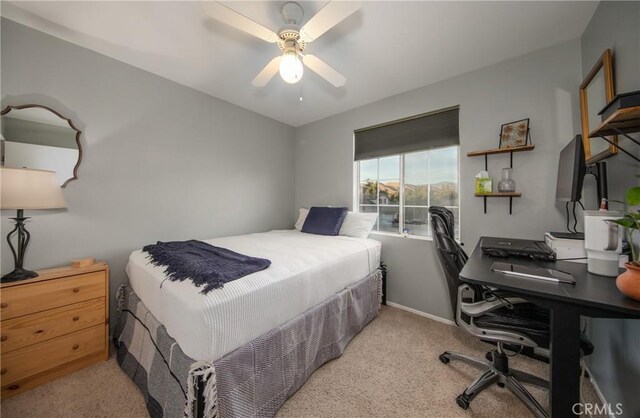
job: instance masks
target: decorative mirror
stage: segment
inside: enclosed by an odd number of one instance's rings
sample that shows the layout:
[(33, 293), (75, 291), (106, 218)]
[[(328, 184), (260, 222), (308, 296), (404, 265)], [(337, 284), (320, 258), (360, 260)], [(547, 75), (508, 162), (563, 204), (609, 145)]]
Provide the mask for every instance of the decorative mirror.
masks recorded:
[[(614, 97), (614, 91), (612, 65), (612, 57), (611, 50), (607, 49), (589, 73), (580, 86), (580, 98), (582, 125), (582, 135), (585, 151), (585, 157), (587, 164), (591, 164), (615, 154), (618, 152), (616, 145), (610, 144), (600, 138), (589, 138), (589, 134), (601, 123), (601, 118), (598, 114)], [(617, 136), (607, 137), (613, 144), (617, 144)]]
[(77, 171), (81, 161), (82, 153), (80, 139), (81, 132), (75, 127), (70, 119), (47, 107), (33, 104), (17, 106), (8, 106), (0, 113), (1, 117), (0, 131), (2, 136), (0, 142), (0, 165), (15, 168), (30, 168), (55, 171), (61, 187), (65, 187), (69, 182), (77, 178)]

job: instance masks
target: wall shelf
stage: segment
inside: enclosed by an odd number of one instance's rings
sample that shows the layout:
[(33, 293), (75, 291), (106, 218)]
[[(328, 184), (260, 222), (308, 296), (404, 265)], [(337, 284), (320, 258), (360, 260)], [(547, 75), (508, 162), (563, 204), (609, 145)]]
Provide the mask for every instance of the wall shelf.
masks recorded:
[(513, 198), (518, 198), (523, 195), (519, 192), (494, 192), (490, 193), (483, 194), (475, 193), (475, 197), (483, 197), (484, 203), (484, 212), (486, 215), (487, 198), (509, 198), (509, 214), (512, 214), (512, 206)]
[[(532, 144), (510, 148), (493, 149), (477, 151), (472, 151), (467, 153), (467, 157), (471, 157), (484, 156), (485, 166), (485, 171), (488, 171), (488, 155), (502, 154), (509, 153), (510, 155), (510, 168), (513, 168), (513, 153), (535, 150), (534, 144)], [(512, 210), (513, 198), (518, 198), (522, 196), (522, 194), (518, 192), (494, 192), (483, 194), (475, 193), (475, 197), (482, 197), (484, 201), (484, 213), (487, 214), (487, 198), (509, 198), (509, 214), (512, 214)]]
[(532, 144), (523, 146), (510, 148), (495, 149), (476, 151), (472, 151), (467, 153), (467, 157), (471, 157), (484, 156), (485, 164), (485, 171), (488, 170), (488, 155), (502, 154), (509, 153), (510, 155), (510, 168), (513, 168), (513, 153), (518, 152), (531, 151), (536, 147)]
[(477, 156), (497, 154), (508, 153), (530, 151), (534, 149), (536, 145), (527, 145), (523, 146), (510, 148), (494, 149), (478, 151), (472, 151), (467, 153), (467, 157), (473, 157)]
[(640, 159), (633, 154), (608, 139), (607, 136), (612, 135), (622, 135), (640, 147), (640, 142), (628, 134), (640, 132), (640, 106), (622, 108), (617, 110), (608, 117), (589, 134), (589, 138), (599, 137), (640, 163)]
[(494, 192), (490, 193), (484, 193), (486, 194), (475, 193), (476, 198), (477, 197), (521, 197), (522, 194), (519, 192)]
[(633, 107), (618, 109), (592, 131), (589, 136), (590, 138), (597, 137), (615, 135), (621, 133), (633, 133), (640, 132), (640, 106)]

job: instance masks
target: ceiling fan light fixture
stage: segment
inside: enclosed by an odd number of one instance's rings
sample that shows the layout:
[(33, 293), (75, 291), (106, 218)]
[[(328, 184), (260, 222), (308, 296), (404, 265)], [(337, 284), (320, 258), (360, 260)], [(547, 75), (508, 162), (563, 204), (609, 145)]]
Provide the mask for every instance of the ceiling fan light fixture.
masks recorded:
[(280, 75), (282, 79), (286, 82), (290, 84), (294, 84), (300, 81), (302, 77), (303, 73), (303, 65), (295, 49), (290, 49), (285, 52), (280, 63), (279, 70)]
[(337, 88), (344, 86), (347, 81), (346, 77), (317, 57), (309, 54), (302, 55), (308, 43), (313, 41), (355, 12), (361, 7), (360, 1), (334, 1), (330, 0), (313, 16), (303, 26), (304, 12), (300, 4), (293, 1), (287, 1), (282, 5), (281, 10), (284, 25), (276, 32), (235, 11), (218, 1), (206, 0), (200, 0), (203, 10), (209, 17), (261, 39), (271, 43), (276, 43), (283, 54), (272, 59), (258, 74), (252, 81), (252, 85), (256, 87), (263, 87), (279, 72), (282, 78), (286, 83), (293, 84), (298, 83), (302, 78), (305, 66)]

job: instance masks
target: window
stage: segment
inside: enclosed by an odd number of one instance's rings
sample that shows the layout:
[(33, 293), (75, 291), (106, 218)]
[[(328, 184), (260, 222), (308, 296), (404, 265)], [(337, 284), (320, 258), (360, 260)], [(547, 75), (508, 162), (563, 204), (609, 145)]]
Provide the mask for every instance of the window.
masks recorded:
[(354, 158), (356, 169), (357, 208), (360, 212), (378, 213), (377, 231), (396, 234), (405, 233), (414, 236), (431, 237), (431, 231), (428, 210), (429, 206), (444, 206), (453, 211), (456, 222), (456, 234), (458, 238), (459, 197), (459, 105), (355, 130), (354, 135)]
[(378, 221), (374, 229), (378, 231), (399, 234), (403, 232), (416, 236), (431, 237), (431, 229), (427, 210), (431, 205), (448, 207), (455, 215), (456, 237), (459, 237), (459, 145), (357, 161), (358, 203), (359, 211), (363, 212), (378, 213)]

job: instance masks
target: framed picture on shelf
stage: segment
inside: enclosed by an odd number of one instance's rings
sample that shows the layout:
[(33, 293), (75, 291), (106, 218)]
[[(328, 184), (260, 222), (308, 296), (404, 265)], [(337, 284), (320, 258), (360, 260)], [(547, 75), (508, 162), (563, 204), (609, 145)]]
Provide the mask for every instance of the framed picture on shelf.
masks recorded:
[(499, 148), (502, 149), (513, 148), (527, 145), (529, 129), (529, 118), (520, 120), (504, 124), (501, 127)]

